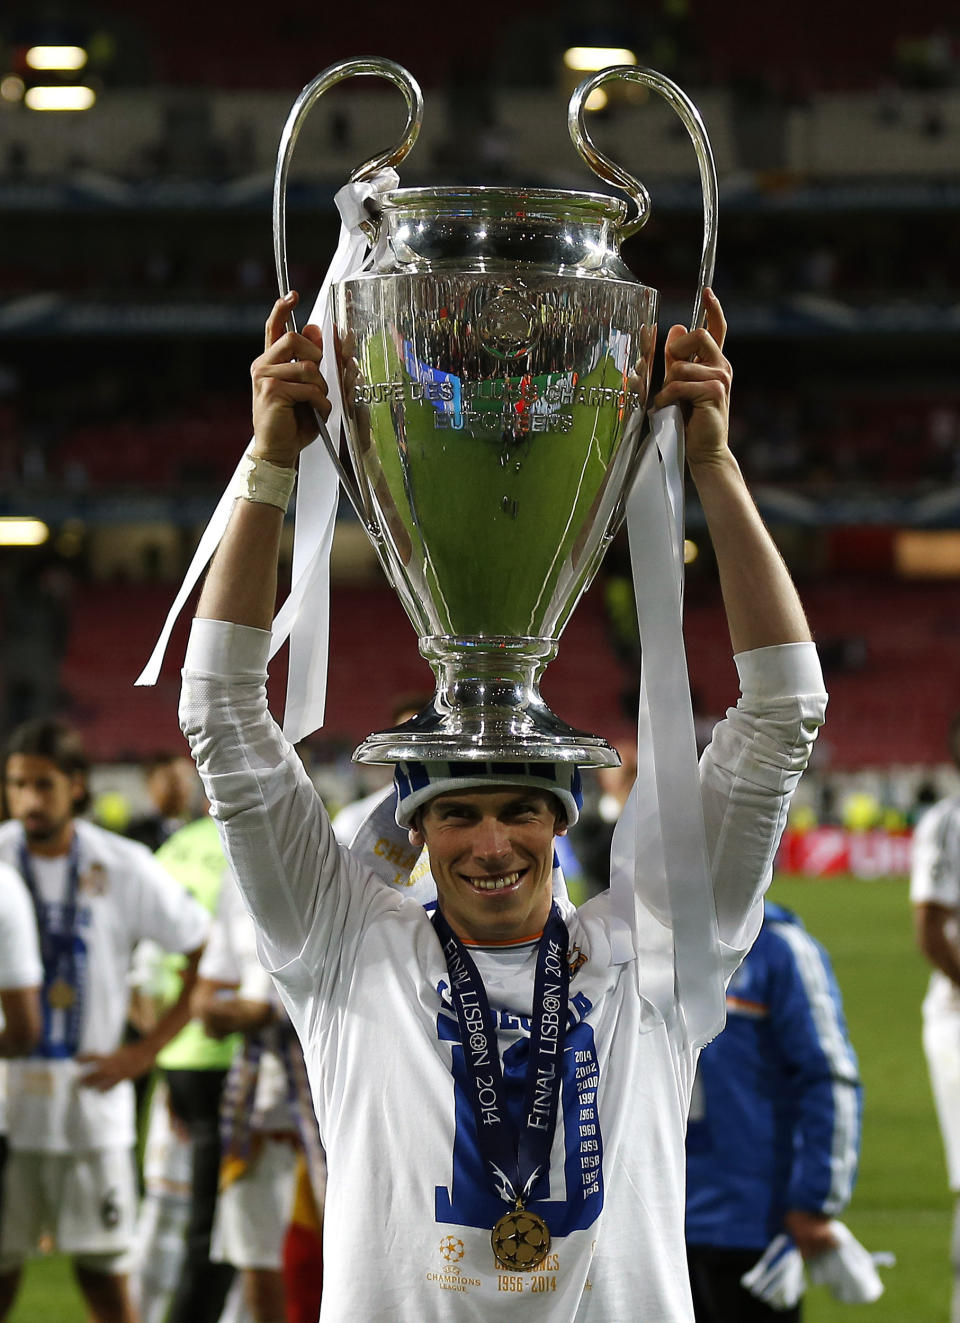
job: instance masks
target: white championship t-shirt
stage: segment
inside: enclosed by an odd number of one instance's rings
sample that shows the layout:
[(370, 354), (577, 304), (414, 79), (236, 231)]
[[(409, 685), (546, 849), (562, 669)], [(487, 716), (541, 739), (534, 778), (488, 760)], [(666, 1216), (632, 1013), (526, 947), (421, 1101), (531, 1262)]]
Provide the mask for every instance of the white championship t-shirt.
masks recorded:
[[(149, 937), (169, 952), (186, 953), (203, 946), (210, 916), (155, 860), (147, 848), (80, 819), (74, 823), (79, 845), (76, 940), (82, 977), (77, 993), (83, 1007), (79, 1053), (109, 1054), (121, 1046), (130, 999), (128, 978), (134, 946)], [(8, 1063), (8, 1136), (12, 1149), (62, 1152), (133, 1145), (135, 1137), (133, 1084), (127, 1079), (104, 1093), (80, 1084), (80, 1077), (90, 1069), (72, 1058), (56, 1059), (35, 1055)], [(41, 902), (54, 912), (68, 896), (69, 864), (67, 856), (49, 859), (30, 855), (30, 865)], [(18, 821), (0, 825), (0, 859), (17, 869), (24, 834)], [(56, 1013), (52, 1018), (52, 1035), (57, 1033)]]
[[(570, 1020), (563, 1058), (562, 1094), (546, 1197), (532, 1205), (549, 1223), (554, 1245), (539, 1270), (516, 1274), (497, 1268), (491, 1246), (492, 1226), (509, 1209), (483, 1172), (463, 1072), (463, 1054), (442, 951), (422, 907), (356, 875), (345, 880), (357, 899), (338, 934), (336, 958), (332, 963), (322, 922), (313, 929), (301, 955), (277, 974), (305, 1050), (330, 1171), (325, 1218), (337, 1250), (330, 1279), (325, 1278), (324, 1319), (373, 1322), (399, 1319), (508, 1318), (511, 1304), (524, 1319), (626, 1320), (630, 1318), (686, 1319), (689, 1307), (683, 1242), (669, 1231), (683, 1217), (683, 1130), (695, 1060), (678, 1022), (668, 1026), (637, 995), (634, 965), (613, 963), (605, 899), (562, 911), (570, 934)], [(504, 950), (471, 948), (494, 1014), (509, 1097), (519, 1100), (528, 1052), (535, 944)], [(393, 1242), (396, 1252), (366, 1256), (362, 1289), (346, 1263), (351, 1244), (384, 1246)]]

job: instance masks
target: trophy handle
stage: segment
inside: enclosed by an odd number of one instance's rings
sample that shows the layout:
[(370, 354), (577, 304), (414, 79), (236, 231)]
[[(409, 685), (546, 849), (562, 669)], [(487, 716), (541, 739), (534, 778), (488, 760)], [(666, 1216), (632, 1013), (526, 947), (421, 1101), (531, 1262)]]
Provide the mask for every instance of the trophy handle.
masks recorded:
[[(346, 78), (361, 75), (379, 76), (395, 84), (402, 91), (407, 107), (407, 121), (403, 134), (394, 146), (369, 159), (356, 168), (348, 178), (351, 183), (370, 177), (382, 169), (399, 164), (407, 155), (419, 135), (423, 114), (423, 97), (419, 85), (401, 65), (384, 58), (372, 57), (342, 61), (330, 66), (304, 87), (290, 110), (280, 138), (274, 181), (273, 206), (274, 256), (279, 293), (282, 298), (290, 290), (286, 238), (286, 199), (287, 181), (294, 147), (305, 117), (322, 94)], [(340, 458), (339, 451), (319, 413), (313, 411), (319, 434), (350, 500), (363, 524), (379, 536), (379, 529), (372, 528), (370, 513), (366, 508), (357, 483)], [(296, 332), (298, 328), (291, 312), (287, 322), (287, 330)]]
[(583, 80), (573, 93), (568, 106), (568, 130), (577, 152), (598, 177), (621, 188), (633, 199), (637, 206), (637, 215), (619, 227), (620, 240), (626, 239), (639, 230), (649, 218), (651, 204), (649, 195), (643, 184), (596, 147), (585, 124), (585, 104), (591, 93), (605, 83), (617, 79), (641, 84), (662, 96), (679, 115), (693, 143), (699, 167), (704, 209), (704, 234), (697, 291), (690, 328), (701, 327), (704, 323), (703, 291), (713, 282), (717, 231), (717, 175), (712, 149), (699, 111), (682, 90), (667, 77), (647, 68), (635, 66), (610, 66)]

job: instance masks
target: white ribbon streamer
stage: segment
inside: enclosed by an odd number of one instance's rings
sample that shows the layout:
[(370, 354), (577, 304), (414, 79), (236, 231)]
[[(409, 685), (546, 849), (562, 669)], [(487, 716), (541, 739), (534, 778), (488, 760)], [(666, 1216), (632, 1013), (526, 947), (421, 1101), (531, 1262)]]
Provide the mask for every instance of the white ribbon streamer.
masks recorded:
[(707, 1041), (722, 1027), (725, 1003), (715, 906), (703, 819), (692, 708), (682, 632), (682, 528), (683, 424), (679, 409), (672, 405), (653, 414), (651, 435), (627, 504), (627, 523), (642, 653), (636, 782), (615, 830), (611, 854), (611, 902), (615, 918), (632, 933), (642, 995), (664, 1014), (678, 994), (684, 1013), (688, 1038), (697, 1045)]
[[(294, 744), (322, 726), (324, 721), (329, 642), (329, 565), (339, 497), (339, 479), (326, 447), (313, 445), (302, 453), (299, 465), (291, 590), (273, 623), (270, 654), (272, 658), (289, 635), (290, 643), (288, 678), (283, 728), (285, 736)], [(318, 295), (311, 320), (320, 320), (323, 337), (322, 370), (332, 408), (326, 425), (334, 444), (339, 446), (344, 415), (334, 345), (331, 286), (357, 273), (365, 264), (370, 245), (359, 224), (370, 217), (364, 205), (369, 198), (398, 187), (399, 177), (394, 169), (383, 170), (369, 180), (346, 185), (334, 197), (342, 220), (339, 243)], [(304, 603), (309, 603), (309, 610), (303, 614)]]
[[(329, 636), (329, 564), (339, 496), (339, 478), (325, 446), (313, 444), (302, 453), (299, 464), (291, 591), (272, 624), (271, 658), (290, 637), (290, 654), (283, 734), (294, 743), (322, 726), (324, 720)], [(322, 369), (332, 409), (326, 426), (335, 445), (340, 441), (343, 413), (335, 355), (330, 290), (333, 285), (358, 273), (368, 260), (369, 244), (359, 225), (368, 215), (364, 204), (371, 197), (396, 188), (400, 180), (394, 169), (386, 169), (369, 179), (344, 186), (334, 198), (342, 220), (338, 246), (308, 320), (319, 323), (323, 333)], [(239, 465), (208, 523), (149, 660), (135, 684), (155, 685), (175, 622), (224, 534), (233, 507), (239, 474)]]

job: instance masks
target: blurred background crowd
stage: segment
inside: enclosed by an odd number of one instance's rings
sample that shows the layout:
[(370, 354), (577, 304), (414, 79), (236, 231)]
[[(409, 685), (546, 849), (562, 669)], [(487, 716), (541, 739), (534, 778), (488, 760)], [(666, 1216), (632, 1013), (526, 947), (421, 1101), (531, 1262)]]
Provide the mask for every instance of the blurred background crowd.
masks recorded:
[[(380, 53), (405, 65), (425, 89), (425, 128), (401, 172), (404, 186), (473, 183), (604, 191), (567, 140), (565, 103), (582, 75), (563, 56), (573, 46), (624, 50), (678, 81), (702, 110), (721, 176), (717, 287), (730, 325), (735, 450), (800, 589), (820, 647), (831, 697), (827, 725), (794, 805), (782, 860), (791, 873), (906, 874), (911, 830), (926, 806), (959, 785), (946, 734), (960, 703), (960, 354), (960, 22), (949, 0), (819, 6), (697, 5), (691, 0), (493, 1), (455, 23), (441, 7), (257, 7), (244, 0), (157, 4), (142, 0), (8, 0), (0, 12), (0, 734), (31, 718), (57, 716), (77, 727), (92, 758), (92, 817), (153, 847), (204, 809), (176, 722), (183, 621), (155, 689), (133, 687), (206, 522), (249, 438), (249, 371), (275, 291), (270, 213), (277, 140), (297, 91), (330, 63)], [(393, 704), (433, 688), (414, 635), (347, 502), (342, 500), (332, 561), (332, 640), (327, 723), (301, 752), (331, 811), (376, 790), (383, 772), (350, 763), (351, 749), (390, 721)], [(573, 618), (542, 684), (547, 702), (567, 720), (617, 743), (626, 769), (594, 779), (573, 844), (581, 896), (603, 882), (609, 838), (630, 779), (639, 651), (626, 545), (619, 537)], [(589, 120), (597, 144), (649, 187), (653, 219), (623, 250), (638, 279), (662, 291), (661, 330), (690, 316), (703, 222), (696, 162), (685, 132), (668, 107), (613, 89)], [(292, 282), (309, 308), (337, 243), (334, 195), (356, 165), (393, 141), (404, 124), (400, 97), (387, 84), (360, 79), (327, 95), (302, 130), (287, 197)], [(696, 714), (703, 739), (736, 693), (711, 549), (693, 492), (689, 493), (685, 617)], [(77, 48), (84, 58), (75, 68), (38, 69), (28, 55), (37, 46)], [(274, 711), (282, 710), (286, 660), (278, 656), (271, 682)]]
[[(953, 238), (960, 201), (960, 54), (954, 9), (942, 0), (872, 6), (868, 24), (854, 4), (836, 4), (819, 19), (745, 3), (716, 9), (673, 0), (636, 4), (490, 6), (470, 41), (427, 7), (402, 24), (374, 6), (361, 30), (337, 7), (263, 17), (251, 6), (211, 0), (199, 10), (119, 0), (10, 3), (0, 16), (0, 462), (3, 516), (42, 520), (44, 541), (0, 550), (2, 718), (5, 729), (32, 715), (58, 713), (81, 727), (114, 813), (143, 813), (142, 761), (181, 749), (174, 716), (177, 640), (161, 684), (152, 692), (132, 688), (184, 566), (249, 434), (248, 370), (274, 290), (270, 206), (278, 134), (297, 91), (332, 61), (377, 52), (404, 63), (426, 90), (425, 129), (401, 171), (404, 185), (495, 182), (603, 191), (566, 139), (565, 100), (582, 75), (563, 63), (570, 46), (624, 48), (679, 81), (702, 109), (721, 173), (717, 290), (729, 317), (737, 452), (802, 591), (828, 667), (831, 720), (799, 807), (803, 823), (908, 826), (918, 806), (951, 783), (943, 732), (957, 704), (954, 679), (960, 644), (955, 582), (960, 571), (960, 387), (951, 366), (960, 336), (960, 257)], [(349, 750), (381, 722), (393, 694), (429, 685), (414, 637), (345, 501), (334, 550), (334, 641), (328, 726), (311, 742), (315, 768), (335, 806), (369, 788), (349, 764)], [(623, 250), (638, 278), (662, 290), (662, 326), (688, 318), (700, 246), (701, 208), (696, 162), (684, 130), (667, 106), (614, 90), (589, 121), (598, 144), (642, 178), (653, 196), (653, 219)], [(355, 166), (400, 133), (403, 105), (389, 85), (364, 78), (329, 93), (307, 121), (295, 152), (287, 203), (292, 278), (309, 307), (337, 241), (333, 194)], [(620, 739), (629, 727), (637, 651), (621, 546), (616, 543), (544, 680), (546, 698), (568, 719)], [(723, 710), (733, 690), (709, 545), (690, 499), (687, 613), (691, 674), (704, 723)], [(49, 73), (30, 67), (28, 50), (42, 43), (81, 48), (83, 66)], [(78, 94), (88, 109), (42, 110), (44, 86), (63, 101)]]

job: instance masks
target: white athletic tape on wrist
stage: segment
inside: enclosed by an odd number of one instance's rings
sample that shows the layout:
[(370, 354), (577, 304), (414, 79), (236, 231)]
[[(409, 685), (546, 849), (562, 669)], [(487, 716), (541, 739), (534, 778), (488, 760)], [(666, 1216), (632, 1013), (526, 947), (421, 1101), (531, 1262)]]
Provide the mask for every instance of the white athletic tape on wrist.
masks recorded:
[(296, 479), (296, 470), (275, 464), (265, 458), (249, 453), (244, 455), (238, 468), (235, 495), (250, 502), (268, 504), (287, 510)]

